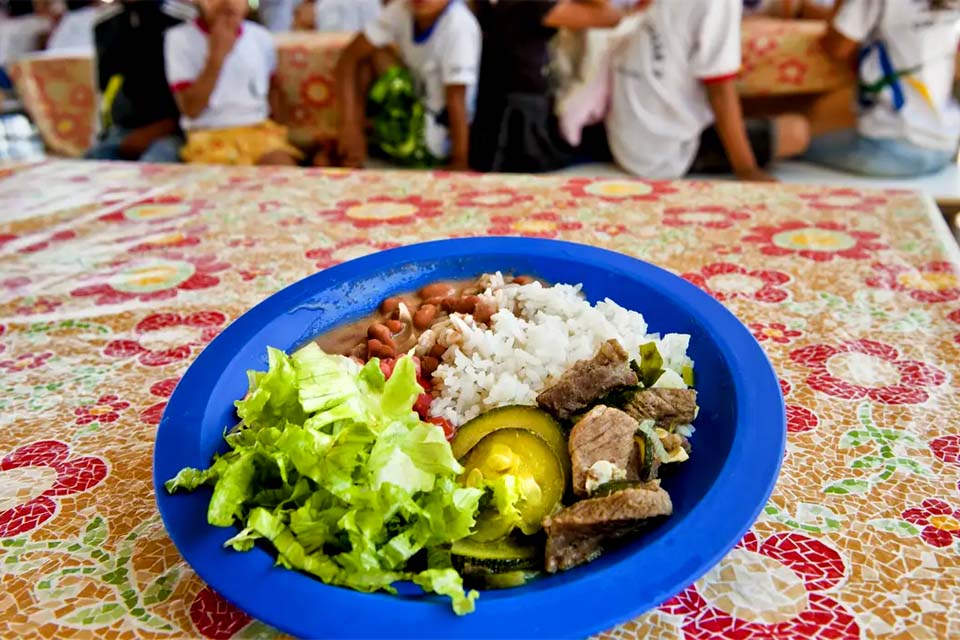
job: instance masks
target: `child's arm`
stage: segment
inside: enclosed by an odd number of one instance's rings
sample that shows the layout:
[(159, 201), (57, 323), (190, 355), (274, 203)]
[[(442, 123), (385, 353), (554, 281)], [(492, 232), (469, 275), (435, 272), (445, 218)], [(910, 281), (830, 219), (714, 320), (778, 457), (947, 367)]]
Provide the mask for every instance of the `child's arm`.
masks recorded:
[(363, 131), (365, 112), (365, 105), (360, 95), (359, 72), (360, 63), (371, 58), (377, 49), (361, 32), (356, 35), (341, 55), (335, 68), (336, 98), (340, 114), (340, 131), (337, 142), (338, 153), (346, 166), (357, 167), (361, 166), (366, 156), (366, 142)]
[(740, 101), (733, 78), (705, 83), (708, 98), (715, 117), (715, 126), (734, 172), (738, 179), (752, 181), (775, 181), (775, 179), (758, 167), (754, 154), (746, 134)]
[(835, 27), (831, 25), (821, 40), (821, 45), (828, 55), (839, 63), (851, 66), (857, 53), (859, 46), (858, 42), (847, 37), (839, 32)]
[(452, 170), (468, 170), (469, 140), (469, 126), (466, 103), (466, 85), (447, 85), (445, 89), (446, 97), (446, 105), (449, 121), (448, 129), (451, 142), (451, 153), (448, 168)]
[(206, 62), (200, 74), (189, 85), (174, 92), (174, 97), (178, 107), (182, 113), (191, 118), (196, 118), (206, 109), (209, 103), (210, 97), (214, 90), (224, 61), (236, 42), (237, 34), (236, 25), (226, 21), (220, 20), (212, 24), (208, 38), (208, 53)]
[(623, 16), (622, 12), (606, 0), (560, 0), (544, 18), (543, 23), (546, 27), (580, 30), (591, 28), (611, 28), (618, 25)]

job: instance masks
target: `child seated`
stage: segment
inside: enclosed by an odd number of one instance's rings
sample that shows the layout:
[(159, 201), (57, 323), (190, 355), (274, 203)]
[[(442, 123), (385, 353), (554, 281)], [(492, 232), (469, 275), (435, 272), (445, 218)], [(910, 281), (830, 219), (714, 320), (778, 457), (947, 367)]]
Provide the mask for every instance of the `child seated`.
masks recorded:
[(829, 18), (832, 12), (835, 0), (743, 0), (744, 12), (745, 16), (763, 15), (788, 19), (806, 19), (825, 20)]
[[(337, 96), (341, 117), (341, 129), (337, 144), (337, 153), (342, 164), (354, 167), (362, 166), (367, 156), (367, 140), (364, 133), (367, 91), (374, 78), (387, 72), (396, 62), (388, 48), (392, 45), (399, 51), (400, 61), (412, 74), (420, 106), (409, 113), (410, 118), (418, 118), (417, 113), (422, 110), (423, 114), (411, 129), (416, 138), (410, 141), (410, 147), (425, 147), (434, 161), (447, 160), (451, 169), (467, 169), (470, 125), (473, 110), (481, 49), (481, 35), (476, 19), (461, 0), (392, 0), (374, 21), (358, 34), (342, 54), (336, 69)], [(391, 149), (382, 149), (395, 158), (402, 159), (391, 144)]]
[(247, 0), (197, 0), (202, 15), (198, 20), (171, 28), (166, 35), (165, 52), (167, 77), (181, 113), (181, 124), (187, 139), (181, 155), (186, 162), (245, 165), (264, 164), (293, 165), (302, 155), (288, 143), (286, 129), (269, 119), (271, 104), (277, 95), (273, 80), (276, 63), (276, 54), (271, 34), (263, 27), (244, 19), (247, 9)]
[(611, 103), (606, 123), (609, 146), (616, 161), (627, 170), (639, 176), (653, 178), (678, 178), (690, 171), (707, 173), (731, 171), (743, 180), (773, 180), (760, 168), (773, 160), (804, 152), (810, 135), (805, 117), (787, 114), (768, 121), (752, 121), (745, 124), (734, 81), (741, 65), (740, 34), (742, 0), (654, 0), (640, 26), (612, 56), (613, 81)]
[(177, 162), (183, 141), (178, 124), (179, 113), (166, 79), (163, 50), (164, 32), (182, 21), (192, 8), (185, 4), (145, 2), (126, 0), (102, 16), (93, 30), (96, 47), (98, 84), (102, 94), (101, 109), (103, 128), (98, 141), (86, 154), (86, 158), (112, 160), (140, 160), (146, 162)]
[(959, 42), (960, 4), (954, 0), (843, 0), (823, 41), (826, 52), (838, 60), (850, 64), (858, 58), (860, 112), (856, 128), (828, 133), (813, 140), (805, 159), (840, 170), (877, 177), (909, 177), (936, 172), (956, 160), (960, 129), (960, 106), (952, 94), (956, 54)]
[(383, 0), (304, 0), (303, 4), (297, 7), (295, 14), (295, 24), (298, 29), (307, 30), (316, 30), (322, 32), (355, 32), (360, 31), (379, 14)]
[(550, 66), (550, 42), (560, 28), (579, 30), (595, 27), (614, 27), (621, 19), (621, 11), (605, 0), (477, 0), (476, 9), (483, 35), (483, 46), (476, 117), (471, 128), (470, 154), (471, 166), (479, 171), (534, 172), (556, 170), (576, 160), (576, 151), (562, 136), (555, 110), (555, 84), (546, 72)]

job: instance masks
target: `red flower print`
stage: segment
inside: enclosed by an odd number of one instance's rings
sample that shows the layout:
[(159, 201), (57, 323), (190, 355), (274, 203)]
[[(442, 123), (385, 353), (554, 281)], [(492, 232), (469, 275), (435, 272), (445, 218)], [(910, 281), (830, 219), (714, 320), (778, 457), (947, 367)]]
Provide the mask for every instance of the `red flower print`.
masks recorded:
[(557, 213), (545, 212), (526, 216), (495, 216), (491, 217), (492, 226), (487, 229), (488, 234), (504, 236), (515, 235), (546, 238), (556, 238), (559, 232), (577, 230), (582, 228), (582, 223), (574, 221), (564, 221)]
[(19, 306), (14, 308), (15, 315), (33, 315), (51, 313), (63, 304), (62, 301), (49, 298), (39, 297), (23, 303)]
[(0, 285), (9, 290), (16, 290), (30, 284), (31, 280), (24, 276), (14, 276), (16, 277), (7, 278), (1, 281), (0, 280)]
[(789, 59), (778, 64), (778, 81), (784, 84), (792, 84), (798, 86), (803, 84), (808, 69), (808, 65), (797, 59)]
[(442, 202), (438, 200), (426, 200), (417, 195), (398, 198), (382, 196), (377, 196), (364, 200), (341, 200), (334, 209), (323, 211), (319, 214), (328, 218), (330, 222), (340, 222), (351, 223), (354, 227), (361, 228), (383, 225), (406, 225), (414, 223), (418, 219), (436, 218), (442, 215)]
[(790, 282), (791, 278), (788, 274), (779, 271), (767, 270), (749, 270), (739, 265), (728, 263), (712, 263), (704, 267), (697, 273), (687, 273), (681, 276), (721, 301), (742, 297), (765, 303), (778, 303), (787, 300), (789, 293), (778, 286)]
[(790, 342), (792, 338), (800, 337), (802, 332), (795, 330), (788, 329), (783, 323), (772, 323), (768, 324), (752, 323), (748, 325), (757, 341), (762, 342), (768, 339), (779, 344), (786, 344)]
[[(960, 324), (960, 309), (954, 311), (947, 316), (947, 320), (955, 323)], [(958, 344), (960, 344), (960, 332), (954, 336), (954, 341)]]
[(116, 210), (101, 216), (100, 220), (108, 222), (139, 222), (160, 223), (195, 215), (207, 205), (206, 201), (193, 199), (187, 200), (172, 196), (149, 198), (132, 205), (125, 205), (126, 209)]
[(960, 509), (955, 508), (945, 501), (937, 499), (925, 499), (919, 507), (914, 507), (902, 512), (901, 516), (910, 523), (921, 527), (921, 538), (928, 544), (935, 547), (948, 547), (956, 540), (960, 540)]
[(846, 569), (843, 560), (837, 551), (820, 540), (795, 532), (774, 534), (762, 542), (750, 531), (731, 553), (698, 582), (661, 606), (661, 611), (683, 617), (682, 627), (686, 638), (709, 640), (720, 638), (859, 638), (860, 630), (855, 618), (844, 605), (824, 594), (842, 583)]
[(167, 403), (166, 399), (171, 396), (179, 380), (176, 376), (164, 379), (153, 384), (149, 390), (151, 395), (165, 399), (161, 402), (158, 402), (140, 412), (140, 420), (147, 424), (156, 425), (160, 422), (162, 415)]
[(205, 586), (197, 595), (191, 605), (189, 613), (191, 621), (196, 629), (202, 636), (216, 640), (227, 640), (248, 625), (254, 619), (224, 599), (210, 587)]
[[(787, 429), (788, 433), (802, 433), (811, 431), (815, 429), (819, 426), (819, 418), (815, 413), (806, 407), (800, 405), (790, 404), (785, 405), (787, 424)], [(792, 388), (789, 382), (783, 379), (779, 379), (782, 393), (785, 398), (790, 395)]]
[(298, 68), (306, 68), (312, 59), (311, 52), (306, 46), (296, 46), (286, 47), (286, 46), (280, 50), (280, 56), (286, 64)]
[(300, 98), (304, 104), (314, 108), (324, 108), (331, 105), (334, 100), (334, 85), (332, 79), (325, 75), (321, 74), (314, 74), (303, 80), (300, 86)]
[(786, 222), (776, 226), (760, 226), (752, 228), (749, 234), (743, 237), (743, 241), (762, 244), (760, 251), (766, 256), (782, 256), (795, 254), (818, 262), (830, 261), (837, 257), (852, 259), (867, 259), (877, 250), (886, 248), (885, 244), (875, 241), (880, 237), (876, 233), (853, 230), (841, 223), (823, 222), (814, 223), (796, 220)]
[(49, 359), (53, 356), (53, 352), (48, 352), (38, 353), (40, 354), (28, 353), (22, 354), (11, 360), (0, 361), (0, 368), (12, 373), (16, 372), (20, 372), (31, 369), (36, 369), (44, 366)]
[(213, 274), (229, 268), (230, 264), (219, 262), (214, 255), (187, 256), (178, 252), (169, 251), (160, 256), (118, 262), (106, 275), (96, 278), (99, 283), (86, 285), (73, 290), (70, 294), (75, 297), (93, 296), (97, 305), (117, 304), (132, 300), (151, 301), (175, 298), (179, 291), (191, 291), (211, 288), (219, 284), (220, 279)]
[(928, 262), (918, 268), (901, 265), (874, 264), (873, 269), (879, 273), (865, 280), (868, 285), (875, 288), (897, 291), (909, 292), (910, 297), (919, 302), (928, 303), (948, 302), (960, 299), (960, 277), (951, 263), (944, 261)]
[(883, 343), (866, 339), (861, 339), (842, 343), (836, 346), (821, 344), (804, 347), (791, 352), (790, 356), (793, 361), (812, 370), (806, 381), (812, 388), (833, 397), (848, 399), (868, 398), (876, 402), (889, 405), (920, 404), (926, 402), (929, 396), (927, 388), (942, 385), (946, 380), (946, 374), (934, 366), (918, 361), (899, 359), (898, 349)]
[[(0, 514), (0, 538), (6, 538), (32, 531), (54, 516), (59, 506), (57, 498), (73, 495), (87, 491), (102, 482), (108, 473), (107, 463), (99, 457), (89, 456), (70, 458), (70, 449), (68, 445), (56, 440), (42, 440), (18, 448), (0, 460), (0, 472), (4, 475), (3, 482), (7, 498)], [(11, 497), (16, 501), (12, 505), (8, 502)]]
[(826, 211), (861, 212), (866, 213), (873, 212), (877, 206), (887, 203), (887, 199), (877, 195), (866, 195), (862, 192), (854, 189), (844, 188), (836, 189), (823, 189), (807, 194), (800, 194), (799, 198), (805, 202), (809, 208)]
[(744, 53), (745, 57), (749, 55), (755, 58), (762, 57), (778, 49), (779, 43), (777, 39), (765, 33), (748, 39), (744, 47)]
[[(6, 326), (1, 324), (0, 325), (0, 337), (2, 337), (6, 332)], [(6, 349), (6, 345), (1, 342), (0, 343), (0, 353), (3, 353)]]
[(518, 204), (531, 201), (533, 197), (529, 195), (520, 194), (514, 190), (505, 188), (499, 189), (468, 191), (460, 194), (456, 202), (457, 206), (468, 207), (503, 208), (519, 205)]
[(63, 230), (54, 233), (45, 239), (29, 245), (19, 250), (19, 253), (35, 253), (46, 249), (52, 244), (72, 239), (76, 237), (76, 232), (72, 230)]
[(94, 100), (94, 94), (90, 86), (82, 84), (77, 84), (70, 89), (69, 96), (69, 101), (72, 105), (81, 109), (89, 109), (93, 108)]
[(131, 358), (136, 357), (141, 365), (151, 367), (164, 366), (188, 358), (195, 347), (204, 345), (214, 338), (219, 332), (226, 319), (225, 314), (215, 311), (203, 311), (185, 315), (177, 313), (158, 313), (147, 316), (135, 326), (134, 332), (137, 336), (137, 340), (123, 339), (110, 341), (103, 350), (104, 356), (120, 358)]
[(396, 243), (371, 241), (361, 238), (356, 238), (336, 243), (333, 247), (311, 249), (305, 253), (305, 257), (311, 260), (316, 260), (316, 268), (323, 269), (381, 250), (384, 250), (401, 246)]
[(676, 193), (677, 189), (668, 181), (654, 181), (629, 178), (612, 179), (588, 178), (575, 178), (567, 181), (563, 189), (577, 198), (592, 198), (597, 197), (610, 201), (622, 201), (626, 200), (641, 201), (658, 201), (665, 195)]
[(737, 222), (749, 219), (751, 215), (744, 211), (739, 211), (726, 207), (709, 205), (697, 207), (673, 207), (664, 209), (663, 224), (670, 226), (701, 226), (716, 229), (727, 229), (733, 227)]
[(936, 438), (930, 442), (930, 447), (934, 456), (942, 462), (955, 465), (960, 466), (960, 434), (951, 434)]
[(611, 237), (615, 237), (629, 232), (629, 228), (625, 224), (611, 223), (601, 223), (596, 226), (597, 232)]
[(139, 254), (147, 251), (156, 250), (163, 250), (193, 246), (199, 245), (201, 241), (199, 235), (206, 231), (205, 225), (200, 225), (181, 230), (172, 230), (167, 233), (159, 235), (151, 234), (151, 239), (136, 245), (128, 249), (128, 253)]
[(76, 425), (86, 425), (94, 422), (98, 422), (102, 424), (115, 422), (119, 417), (119, 412), (130, 407), (129, 402), (119, 400), (118, 396), (114, 395), (104, 395), (99, 397), (95, 403), (78, 407), (75, 409), (74, 413), (77, 417), (75, 421)]

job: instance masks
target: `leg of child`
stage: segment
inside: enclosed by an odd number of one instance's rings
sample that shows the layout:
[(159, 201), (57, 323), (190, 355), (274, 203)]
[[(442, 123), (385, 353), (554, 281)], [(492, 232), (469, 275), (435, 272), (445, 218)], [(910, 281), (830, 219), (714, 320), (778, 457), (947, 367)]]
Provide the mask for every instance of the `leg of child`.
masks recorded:
[(951, 151), (921, 148), (899, 140), (870, 138), (860, 135), (854, 128), (830, 133), (814, 138), (803, 159), (834, 169), (861, 175), (889, 178), (903, 178), (924, 175), (937, 172), (955, 160), (956, 153)]
[(266, 153), (259, 158), (256, 164), (259, 166), (297, 166), (297, 161), (288, 152), (281, 150), (277, 150)]
[(784, 159), (802, 155), (810, 145), (810, 125), (807, 119), (801, 114), (784, 114), (772, 118), (773, 132), (772, 159)]

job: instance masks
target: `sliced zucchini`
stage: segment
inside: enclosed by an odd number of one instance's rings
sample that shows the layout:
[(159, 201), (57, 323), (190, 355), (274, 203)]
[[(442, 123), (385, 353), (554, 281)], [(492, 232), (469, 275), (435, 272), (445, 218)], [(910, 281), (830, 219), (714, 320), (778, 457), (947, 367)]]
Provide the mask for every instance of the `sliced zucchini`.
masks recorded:
[(455, 458), (461, 459), (483, 439), (495, 431), (503, 429), (523, 429), (537, 434), (548, 444), (561, 464), (565, 478), (569, 477), (570, 465), (567, 439), (558, 423), (547, 413), (533, 406), (511, 405), (490, 410), (469, 421), (460, 427), (451, 443), (451, 447)]
[(542, 559), (538, 549), (535, 545), (520, 544), (512, 538), (507, 537), (494, 541), (480, 542), (467, 538), (454, 542), (451, 548), (451, 557), (455, 568), (466, 574), (496, 574), (537, 568)]
[(607, 496), (622, 490), (634, 488), (640, 488), (644, 487), (645, 483), (637, 481), (625, 480), (615, 480), (606, 483), (597, 488), (591, 495), (591, 497), (600, 497)]
[[(473, 447), (461, 462), (465, 470), (460, 482), (468, 482), (478, 473), (488, 480), (507, 475), (513, 475), (520, 486), (523, 497), (516, 505), (521, 521), (519, 527), (523, 533), (530, 535), (540, 530), (542, 520), (559, 508), (566, 484), (562, 466), (550, 445), (538, 433), (518, 428), (497, 429), (485, 437)], [(478, 519), (478, 530), (484, 530), (483, 520), (485, 516), (482, 512)]]
[(536, 571), (519, 570), (486, 575), (478, 579), (478, 587), (485, 589), (502, 589), (513, 588), (525, 585), (529, 581), (536, 577), (540, 573)]

